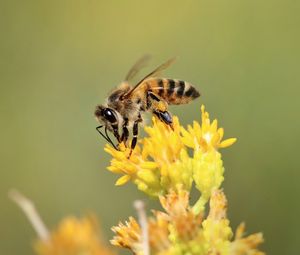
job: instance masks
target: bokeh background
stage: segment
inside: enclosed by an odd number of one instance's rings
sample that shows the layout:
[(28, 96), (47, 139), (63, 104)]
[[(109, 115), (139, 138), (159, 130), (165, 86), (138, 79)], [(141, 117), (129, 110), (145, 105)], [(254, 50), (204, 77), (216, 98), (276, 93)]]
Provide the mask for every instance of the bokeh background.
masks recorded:
[[(31, 244), (36, 236), (24, 215), (7, 197), (8, 189), (17, 188), (33, 200), (47, 225), (51, 228), (67, 215), (81, 215), (92, 210), (100, 217), (102, 227), (107, 239), (111, 237), (111, 226), (135, 213), (132, 204), (133, 200), (144, 197), (132, 184), (115, 188), (114, 183), (117, 177), (105, 170), (110, 158), (103, 150), (104, 142), (95, 130), (97, 124), (93, 116), (95, 105), (104, 101), (110, 90), (122, 80), (129, 68), (142, 54), (149, 53), (153, 55), (153, 60), (145, 73), (172, 56), (178, 56), (177, 63), (164, 73), (166, 77), (179, 78), (192, 82), (202, 93), (202, 98), (189, 105), (170, 108), (179, 117), (184, 125), (200, 118), (200, 104), (204, 103), (212, 117), (217, 117), (221, 126), (225, 127), (225, 137), (238, 137), (238, 143), (223, 152), (226, 175), (224, 187), (229, 200), (229, 218), (234, 229), (241, 220), (247, 223), (248, 233), (263, 231), (266, 241), (261, 248), (269, 254), (299, 254), (299, 244), (300, 187), (299, 150), (299, 95), (300, 91), (299, 64), (299, 24), (299, 1), (287, 0), (262, 0), (140, 1), (103, 1), (89, 0), (23, 1), (1, 1), (0, 16), (1, 37), (0, 80), (1, 88), (0, 101), (1, 107), (0, 237), (0, 255), (33, 254)], [(157, 207), (156, 201), (150, 201), (147, 208)]]

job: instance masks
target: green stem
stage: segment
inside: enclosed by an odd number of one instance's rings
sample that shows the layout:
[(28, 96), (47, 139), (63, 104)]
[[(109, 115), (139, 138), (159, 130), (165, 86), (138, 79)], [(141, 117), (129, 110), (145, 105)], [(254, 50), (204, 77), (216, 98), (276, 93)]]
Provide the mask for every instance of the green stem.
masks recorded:
[(202, 195), (201, 195), (197, 202), (194, 205), (192, 209), (193, 209), (193, 211), (196, 215), (200, 213), (201, 212), (203, 212), (205, 208), (205, 204), (207, 203), (208, 199)]

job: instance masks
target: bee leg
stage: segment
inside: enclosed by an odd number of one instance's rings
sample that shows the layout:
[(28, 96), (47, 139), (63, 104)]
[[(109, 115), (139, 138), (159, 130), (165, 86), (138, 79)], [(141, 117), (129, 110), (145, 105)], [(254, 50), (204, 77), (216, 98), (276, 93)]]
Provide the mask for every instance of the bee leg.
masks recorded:
[(171, 127), (172, 130), (174, 130), (173, 126), (173, 122), (172, 115), (167, 111), (162, 111), (154, 110), (153, 112), (160, 120), (166, 124)]
[(113, 131), (113, 133), (119, 144), (121, 141), (121, 140), (118, 129), (118, 125), (117, 122), (112, 124), (111, 124)]
[(124, 143), (126, 147), (126, 143), (127, 141), (129, 136), (129, 132), (127, 127), (128, 125), (128, 118), (126, 118), (124, 119), (123, 128), (123, 132), (121, 138), (121, 142), (125, 142)]
[(103, 138), (114, 147), (114, 149), (118, 150), (118, 149), (115, 145), (110, 138), (107, 133), (107, 128), (105, 128), (105, 135), (99, 130), (104, 126), (102, 125), (97, 127), (96, 128), (96, 129)]
[(160, 120), (166, 124), (171, 127), (172, 130), (174, 130), (173, 125), (172, 115), (167, 111), (168, 105), (166, 101), (162, 98), (152, 92), (148, 92), (147, 103), (147, 105), (148, 109), (152, 109), (153, 114), (155, 114)]
[(129, 159), (135, 147), (137, 142), (138, 130), (138, 124), (140, 121), (139, 119), (135, 121), (133, 125), (133, 138), (131, 144), (131, 148), (130, 153), (128, 157)]
[(147, 108), (149, 109), (154, 107), (154, 108), (163, 100), (158, 96), (153, 93), (154, 92), (149, 91), (148, 90), (147, 97)]

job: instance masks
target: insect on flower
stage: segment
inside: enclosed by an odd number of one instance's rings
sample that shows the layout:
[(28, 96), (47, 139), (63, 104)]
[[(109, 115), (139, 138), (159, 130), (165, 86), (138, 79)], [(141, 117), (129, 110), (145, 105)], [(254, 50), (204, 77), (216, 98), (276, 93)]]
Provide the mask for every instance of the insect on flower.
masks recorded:
[[(159, 118), (164, 123), (171, 128), (173, 123), (172, 116), (168, 110), (168, 105), (176, 105), (185, 104), (200, 96), (200, 93), (189, 83), (181, 80), (173, 79), (159, 78), (160, 72), (166, 69), (173, 63), (175, 59), (171, 59), (159, 66), (153, 71), (140, 80), (136, 85), (132, 86), (131, 81), (149, 59), (149, 56), (144, 56), (135, 63), (126, 76), (124, 81), (114, 90), (110, 94), (107, 99), (107, 103), (103, 105), (97, 105), (94, 113), (96, 118), (102, 125), (95, 128), (115, 149), (119, 149), (114, 144), (109, 136), (107, 131), (112, 132), (118, 143), (126, 143), (129, 137), (129, 132), (128, 128), (132, 126), (132, 134), (133, 136), (130, 147), (131, 148), (129, 158), (136, 145), (138, 133), (138, 124), (143, 121), (141, 113), (146, 112), (151, 112)], [(105, 133), (103, 134), (100, 129), (104, 127)]]

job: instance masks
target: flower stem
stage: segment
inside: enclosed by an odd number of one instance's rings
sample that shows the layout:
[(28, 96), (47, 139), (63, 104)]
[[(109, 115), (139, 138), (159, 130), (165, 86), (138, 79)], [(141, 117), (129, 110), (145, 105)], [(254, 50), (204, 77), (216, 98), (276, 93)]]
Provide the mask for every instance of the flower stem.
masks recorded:
[(32, 201), (27, 198), (16, 190), (11, 190), (9, 193), (9, 197), (18, 205), (27, 217), (36, 232), (40, 239), (44, 241), (48, 241), (49, 239), (49, 232), (42, 220), (35, 207)]
[(140, 200), (136, 200), (134, 203), (134, 206), (137, 212), (139, 221), (142, 231), (142, 235), (143, 253), (145, 255), (150, 255), (149, 240), (148, 231), (148, 227), (147, 216), (145, 210), (145, 206), (144, 202)]
[(204, 211), (205, 207), (206, 202), (207, 204), (208, 199), (202, 195), (201, 195), (197, 202), (194, 205), (192, 209), (193, 209), (193, 211), (196, 215), (200, 213), (202, 211)]

